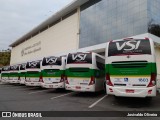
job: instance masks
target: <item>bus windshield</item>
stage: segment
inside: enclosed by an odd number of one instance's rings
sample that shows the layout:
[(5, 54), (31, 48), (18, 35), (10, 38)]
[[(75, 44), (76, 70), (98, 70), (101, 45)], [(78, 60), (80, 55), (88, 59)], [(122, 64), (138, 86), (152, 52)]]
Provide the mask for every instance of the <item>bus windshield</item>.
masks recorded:
[(33, 61), (31, 62), (27, 62), (26, 67), (26, 69), (30, 69), (35, 68), (40, 69), (40, 65), (41, 61)]
[(25, 62), (24, 64), (21, 64), (20, 66), (20, 70), (25, 70), (26, 66)]
[(113, 56), (129, 55), (135, 55), (150, 54), (151, 56), (151, 48), (150, 41), (146, 39), (134, 39), (132, 40), (127, 40), (117, 41), (113, 41), (109, 43), (108, 56), (108, 57)]
[(92, 54), (90, 53), (76, 53), (74, 54), (69, 54), (67, 58), (67, 64), (92, 64)]
[(57, 57), (52, 56), (52, 57), (44, 58), (43, 57), (42, 66), (52, 65), (56, 65), (61, 66), (62, 64), (62, 58), (61, 57)]

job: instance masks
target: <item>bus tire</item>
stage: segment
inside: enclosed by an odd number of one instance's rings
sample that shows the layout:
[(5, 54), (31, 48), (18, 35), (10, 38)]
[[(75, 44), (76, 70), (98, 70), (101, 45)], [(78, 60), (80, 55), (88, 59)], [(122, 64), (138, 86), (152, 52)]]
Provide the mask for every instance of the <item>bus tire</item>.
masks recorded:
[(106, 87), (106, 83), (104, 81), (103, 88), (104, 91), (107, 95)]
[(147, 102), (151, 102), (152, 101), (152, 97), (146, 97), (145, 99)]

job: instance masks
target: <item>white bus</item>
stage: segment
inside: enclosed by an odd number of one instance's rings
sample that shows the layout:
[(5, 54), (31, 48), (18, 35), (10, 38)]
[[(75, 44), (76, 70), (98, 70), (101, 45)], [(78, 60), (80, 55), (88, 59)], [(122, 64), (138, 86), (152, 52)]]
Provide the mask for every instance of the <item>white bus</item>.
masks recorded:
[(24, 64), (20, 64), (20, 74), (19, 72), (20, 76), (20, 84), (25, 84), (26, 74), (26, 63), (22, 63)]
[(19, 65), (12, 65), (14, 66), (10, 66), (10, 70), (9, 79), (9, 83), (19, 83), (20, 82), (19, 69)]
[(68, 90), (83, 92), (94, 92), (99, 91), (104, 89), (105, 75), (105, 61), (104, 57), (95, 53), (87, 52), (82, 52), (84, 53), (79, 52), (77, 53), (69, 53), (67, 57), (67, 61), (65, 74), (66, 76), (65, 81), (65, 88)]
[(129, 97), (146, 97), (150, 98), (156, 96), (156, 78), (157, 74), (156, 63), (154, 48), (154, 44), (152, 40), (149, 38), (136, 39), (132, 38), (128, 38), (126, 39), (119, 40), (113, 41), (111, 41), (107, 43), (106, 52), (106, 62), (105, 60), (106, 68), (106, 86), (107, 94), (111, 95)]
[(41, 60), (39, 60), (35, 61), (27, 62), (26, 67), (26, 78), (25, 85), (28, 86), (41, 86), (41, 81), (42, 77), (41, 72), (41, 67), (40, 69), (41, 65)]
[(41, 70), (43, 79), (41, 83), (41, 86), (45, 88), (65, 88), (65, 83), (64, 79), (65, 71), (65, 64), (66, 58), (64, 57), (60, 57), (50, 56), (52, 57), (47, 57), (43, 58), (42, 63)]
[(9, 81), (9, 76), (10, 70), (10, 66), (4, 66), (3, 68), (2, 66), (1, 77), (1, 82), (6, 83), (10, 82)]

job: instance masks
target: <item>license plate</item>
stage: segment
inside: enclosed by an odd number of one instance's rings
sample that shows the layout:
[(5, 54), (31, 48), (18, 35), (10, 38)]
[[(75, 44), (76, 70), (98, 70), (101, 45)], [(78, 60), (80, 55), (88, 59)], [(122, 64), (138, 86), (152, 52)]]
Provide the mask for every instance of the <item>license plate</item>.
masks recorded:
[(134, 93), (134, 90), (126, 90), (126, 93)]
[(53, 85), (49, 85), (50, 88), (53, 88)]
[(77, 89), (81, 89), (81, 87), (79, 86), (74, 87)]
[(33, 84), (35, 83), (30, 83)]

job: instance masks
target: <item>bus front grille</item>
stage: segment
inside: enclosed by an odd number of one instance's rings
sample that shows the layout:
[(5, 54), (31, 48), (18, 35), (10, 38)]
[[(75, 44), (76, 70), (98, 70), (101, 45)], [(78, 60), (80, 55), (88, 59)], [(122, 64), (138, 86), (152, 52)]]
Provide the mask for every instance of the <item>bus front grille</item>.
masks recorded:
[(147, 86), (144, 84), (134, 84), (131, 86)]
[(148, 63), (146, 62), (148, 61), (119, 61), (117, 62), (112, 62), (112, 67), (117, 68), (133, 68), (146, 67)]
[(114, 84), (114, 86), (126, 86), (126, 84)]

